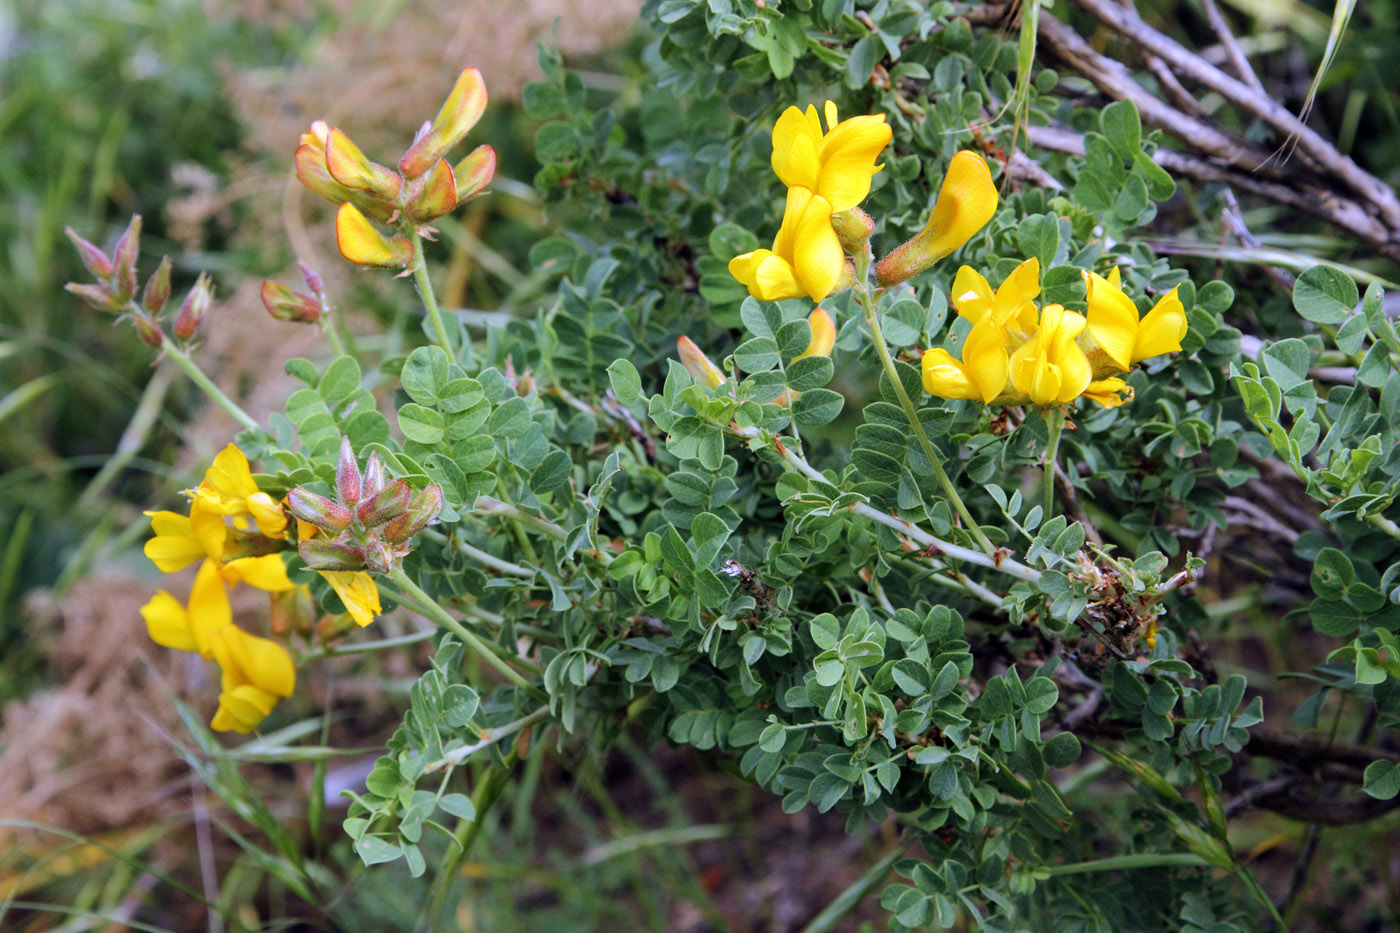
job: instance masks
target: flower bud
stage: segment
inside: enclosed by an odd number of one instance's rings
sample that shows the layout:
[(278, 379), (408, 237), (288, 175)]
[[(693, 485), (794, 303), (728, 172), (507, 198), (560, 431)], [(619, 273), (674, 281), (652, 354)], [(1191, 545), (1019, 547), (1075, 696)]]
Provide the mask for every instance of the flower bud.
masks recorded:
[(296, 292), (286, 286), (271, 280), (265, 280), (260, 293), (263, 304), (270, 316), (277, 320), (300, 323), (314, 323), (319, 319), (321, 312), (320, 302), (316, 298)]
[(206, 274), (201, 273), (180, 307), (172, 329), (175, 337), (182, 341), (188, 341), (194, 336), (208, 309), (212, 300), (212, 289)]
[(164, 336), (158, 325), (149, 318), (143, 315), (133, 315), (132, 320), (142, 341), (152, 348), (160, 348), (164, 341)]
[(409, 219), (416, 223), (427, 222), (448, 213), (456, 207), (458, 202), (457, 185), (451, 168), (445, 160), (439, 160), (428, 175), (412, 184), (418, 189), (406, 205), (405, 212)]
[(497, 158), (494, 148), (489, 145), (483, 145), (478, 147), (456, 165), (453, 170), (457, 185), (458, 203), (462, 203), (480, 193), (493, 178), (496, 167)]
[(112, 275), (114, 268), (112, 263), (102, 250), (76, 233), (71, 227), (65, 227), (65, 232), (75, 246), (86, 269), (94, 276), (100, 279), (107, 279)]
[(83, 300), (91, 307), (100, 311), (116, 312), (122, 310), (125, 303), (111, 293), (107, 287), (97, 284), (73, 283), (65, 283), (65, 289)]
[(320, 276), (303, 260), (298, 260), (298, 265), (306, 284), (318, 298), (324, 295), (324, 285)]
[(366, 557), (364, 548), (336, 542), (313, 539), (300, 542), (297, 550), (309, 569), (320, 571), (339, 571), (364, 569)]
[(339, 501), (347, 507), (353, 507), (360, 501), (362, 494), (362, 476), (352, 447), (348, 437), (343, 436), (339, 451), (336, 474), (336, 491)]
[(470, 67), (463, 71), (436, 117), (417, 136), (413, 144), (400, 160), (399, 169), (405, 177), (414, 178), (427, 171), (467, 134), (479, 119), (487, 103), (487, 93), (478, 68)]
[(836, 326), (831, 316), (825, 309), (818, 307), (811, 314), (808, 319), (811, 330), (812, 337), (807, 349), (795, 359), (811, 356), (830, 356), (835, 344), (836, 334)]
[(388, 168), (368, 159), (346, 134), (337, 128), (331, 128), (327, 136), (325, 151), (326, 165), (331, 178), (350, 189), (366, 192), (379, 199), (391, 201), (399, 196), (403, 183), (403, 178)]
[(381, 534), (386, 541), (397, 544), (406, 542), (436, 520), (443, 506), (443, 495), (440, 485), (430, 484), (414, 496), (409, 504), (407, 512), (389, 521), (384, 527)]
[(372, 528), (381, 525), (393, 518), (405, 513), (409, 506), (412, 493), (410, 487), (402, 479), (395, 479), (372, 496), (365, 496), (356, 510), (356, 517), (365, 527)]
[(351, 202), (375, 221), (386, 222), (396, 211), (394, 203), (376, 199), (365, 193), (345, 186), (331, 176), (326, 157), (326, 150), (330, 129), (323, 121), (316, 120), (302, 137), (294, 156), (295, 173), (299, 181), (310, 191), (337, 204)]
[(147, 280), (142, 296), (141, 303), (143, 308), (153, 316), (159, 316), (163, 310), (170, 296), (172, 264), (168, 256), (163, 256), (161, 262), (155, 271)]
[(385, 485), (386, 475), (384, 463), (377, 451), (371, 451), (362, 476), (362, 496), (368, 498), (377, 495)]
[(296, 518), (309, 523), (329, 534), (337, 534), (348, 527), (353, 519), (353, 515), (348, 508), (328, 498), (309, 491), (301, 487), (296, 487), (288, 492), (286, 499), (288, 509)]
[(683, 335), (677, 339), (677, 347), (682, 365), (697, 383), (711, 389), (716, 389), (726, 381), (726, 376), (700, 349), (689, 337)]
[(341, 206), (336, 218), (337, 247), (343, 258), (355, 264), (389, 267), (400, 267), (408, 265), (412, 257), (412, 245), (408, 239), (403, 237), (386, 238), (374, 228), (358, 208), (347, 202)]
[(847, 210), (832, 214), (831, 223), (843, 248), (849, 252), (854, 251), (869, 241), (874, 229), (874, 220), (857, 206)]
[(140, 215), (134, 215), (114, 249), (112, 284), (116, 294), (124, 301), (134, 297), (137, 287), (137, 276), (136, 265), (139, 254), (139, 242), (142, 223)]
[(877, 278), (883, 286), (893, 285), (907, 280), (964, 245), (991, 219), (998, 205), (998, 194), (985, 160), (967, 149), (954, 154), (929, 219), (922, 231), (889, 254), (876, 265)]

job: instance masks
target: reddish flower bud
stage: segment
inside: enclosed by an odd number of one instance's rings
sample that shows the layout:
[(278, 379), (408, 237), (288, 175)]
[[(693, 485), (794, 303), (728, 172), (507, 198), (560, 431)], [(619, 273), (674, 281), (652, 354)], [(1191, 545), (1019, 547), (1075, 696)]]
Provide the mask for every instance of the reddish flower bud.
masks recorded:
[(139, 242), (142, 223), (140, 215), (134, 215), (114, 250), (112, 263), (113, 267), (112, 283), (115, 293), (124, 301), (134, 297), (137, 289), (137, 276), (136, 265), (139, 254)]
[(483, 145), (478, 147), (456, 165), (453, 170), (457, 185), (458, 204), (462, 203), (480, 193), (493, 178), (497, 161), (495, 149), (489, 145)]
[(408, 507), (408, 511), (388, 522), (384, 527), (381, 533), (384, 540), (397, 544), (406, 542), (436, 520), (443, 506), (443, 496), (441, 487), (435, 484), (430, 484), (414, 496)]
[(370, 452), (362, 478), (362, 496), (369, 498), (378, 494), (384, 487), (386, 480), (386, 470), (382, 459), (376, 450)]
[(345, 186), (331, 176), (326, 157), (326, 149), (330, 129), (324, 122), (318, 120), (313, 123), (309, 131), (302, 135), (300, 144), (294, 154), (295, 173), (299, 181), (312, 192), (337, 204), (352, 202), (367, 215), (380, 222), (386, 221), (394, 215), (395, 207), (392, 203), (375, 199), (365, 193)]
[(414, 178), (427, 171), (467, 134), (479, 119), (487, 103), (487, 93), (479, 71), (475, 67), (464, 69), (434, 120), (419, 133), (411, 147), (400, 160), (399, 168), (405, 177)]
[(65, 290), (79, 297), (96, 310), (114, 312), (122, 310), (125, 304), (108, 290), (105, 286), (96, 284), (70, 283), (65, 284)]
[(271, 280), (265, 280), (261, 289), (260, 295), (265, 308), (271, 317), (277, 320), (300, 323), (314, 323), (319, 319), (321, 312), (321, 304), (316, 298), (296, 292), (286, 286)]
[(341, 504), (300, 487), (295, 487), (286, 496), (287, 508), (296, 517), (315, 526), (328, 534), (337, 534), (349, 526), (353, 518), (351, 511)]
[(362, 475), (349, 439), (343, 436), (339, 452), (336, 475), (336, 491), (340, 502), (348, 507), (353, 507), (360, 501), (362, 494)]
[(298, 264), (307, 285), (318, 298), (324, 295), (324, 286), (321, 278), (304, 260), (298, 260)]
[(142, 295), (141, 304), (146, 311), (153, 316), (159, 316), (163, 310), (170, 296), (172, 265), (168, 256), (164, 256), (154, 273), (148, 278)]
[(76, 233), (71, 227), (65, 227), (65, 232), (75, 246), (86, 269), (94, 276), (101, 279), (107, 279), (112, 275), (114, 268), (111, 261), (102, 250)]
[(188, 341), (194, 336), (208, 309), (212, 300), (212, 288), (206, 274), (201, 273), (180, 307), (172, 329), (175, 337), (182, 341)]
[(374, 528), (405, 512), (409, 507), (411, 496), (411, 489), (402, 479), (395, 479), (372, 496), (366, 496), (360, 503), (356, 511), (357, 518), (365, 527)]
[(152, 348), (160, 348), (164, 341), (162, 332), (157, 324), (146, 316), (137, 314), (132, 317), (133, 322), (142, 341)]
[(298, 543), (298, 551), (309, 569), (320, 571), (334, 571), (361, 570), (365, 567), (366, 554), (363, 548), (351, 545), (328, 541), (313, 539)]

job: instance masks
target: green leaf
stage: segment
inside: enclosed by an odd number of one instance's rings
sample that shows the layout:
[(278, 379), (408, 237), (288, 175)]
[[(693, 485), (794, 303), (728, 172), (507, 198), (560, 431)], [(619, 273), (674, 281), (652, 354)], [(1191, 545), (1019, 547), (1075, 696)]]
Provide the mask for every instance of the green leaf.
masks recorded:
[(831, 359), (825, 356), (810, 356), (794, 360), (787, 368), (787, 384), (793, 391), (804, 392), (825, 386), (834, 376), (834, 365)]
[(1262, 353), (1262, 360), (1269, 375), (1274, 378), (1282, 389), (1286, 390), (1307, 380), (1311, 354), (1306, 344), (1299, 338), (1290, 338), (1270, 345)]
[(433, 405), (437, 400), (437, 387), (446, 384), (450, 378), (451, 362), (445, 351), (435, 345), (416, 348), (409, 356), (400, 375), (404, 390), (414, 402), (424, 405)]
[(755, 337), (738, 346), (733, 353), (735, 363), (745, 372), (760, 372), (773, 369), (779, 362), (779, 354), (778, 345), (772, 337)]
[(399, 859), (403, 853), (400, 848), (377, 836), (366, 835), (357, 840), (354, 844), (354, 850), (366, 866), (390, 862)]
[(410, 402), (401, 407), (398, 412), (399, 429), (407, 439), (429, 446), (439, 444), (445, 438), (445, 423), (442, 415), (435, 410)]
[(871, 33), (862, 37), (850, 51), (845, 68), (845, 82), (848, 88), (855, 89), (862, 88), (869, 82), (884, 49), (883, 45), (877, 34)]
[(532, 491), (538, 495), (543, 495), (567, 485), (572, 467), (572, 463), (568, 454), (561, 450), (556, 449), (549, 452), (530, 475), (529, 484)]
[(1036, 258), (1042, 271), (1049, 269), (1056, 258), (1060, 243), (1059, 218), (1053, 214), (1037, 214), (1026, 217), (1018, 226), (1016, 232), (1017, 243), (1020, 251), (1027, 259)]
[(636, 368), (629, 359), (617, 359), (607, 369), (613, 393), (623, 405), (630, 406), (637, 404), (641, 398), (641, 380)]
[(448, 793), (438, 800), (438, 806), (446, 812), (461, 819), (471, 821), (475, 819), (475, 810), (471, 799), (462, 793)]
[(797, 424), (804, 427), (825, 424), (835, 419), (840, 413), (844, 404), (844, 398), (837, 392), (823, 388), (817, 388), (805, 392), (792, 403), (793, 417)]
[(822, 613), (809, 621), (809, 633), (816, 645), (823, 650), (829, 650), (836, 645), (840, 637), (840, 624), (836, 617), (830, 613)]
[(495, 437), (513, 440), (524, 434), (531, 424), (531, 418), (528, 404), (524, 399), (517, 396), (510, 399), (492, 412), (487, 422), (487, 433)]
[(1133, 160), (1141, 148), (1141, 120), (1135, 104), (1130, 100), (1121, 100), (1104, 108), (1100, 115), (1100, 124), (1102, 131), (1116, 152), (1126, 160)]
[(353, 357), (343, 356), (333, 361), (322, 376), (317, 387), (319, 394), (329, 407), (333, 408), (340, 402), (354, 394), (360, 384), (361, 373), (359, 365)]
[(1318, 265), (1304, 271), (1298, 278), (1295, 284), (1292, 299), (1295, 310), (1306, 319), (1315, 323), (1328, 324), (1339, 324), (1349, 316), (1359, 301), (1358, 289), (1351, 277), (1335, 267)]
[(1366, 767), (1363, 777), (1363, 790), (1374, 798), (1382, 800), (1392, 800), (1400, 791), (1400, 763), (1386, 760), (1377, 760)]
[(896, 301), (884, 310), (880, 318), (885, 337), (891, 343), (898, 347), (910, 346), (918, 342), (921, 336), (921, 329), (926, 316), (926, 310), (916, 300), (904, 298)]

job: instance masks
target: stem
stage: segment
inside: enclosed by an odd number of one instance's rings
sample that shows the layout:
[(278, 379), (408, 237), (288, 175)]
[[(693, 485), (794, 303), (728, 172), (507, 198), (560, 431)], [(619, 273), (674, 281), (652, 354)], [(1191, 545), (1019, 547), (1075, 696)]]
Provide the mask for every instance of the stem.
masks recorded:
[(1045, 463), (1042, 473), (1042, 503), (1044, 511), (1044, 520), (1051, 519), (1053, 512), (1055, 468), (1057, 460), (1058, 448), (1066, 418), (1064, 411), (1056, 406), (1045, 410), (1044, 415), (1048, 436), (1045, 458)]
[(416, 602), (415, 609), (440, 626), (448, 629), (485, 660), (509, 681), (532, 695), (540, 695), (540, 691), (486, 645), (482, 640), (449, 614), (430, 596), (425, 592), (400, 568), (394, 568), (388, 575), (389, 579)]
[(919, 418), (916, 410), (900, 379), (883, 336), (874, 302), (864, 281), (864, 268), (857, 271), (856, 287), (880, 362), (903, 408), (913, 430), (943, 492), (963, 520), (968, 531), (986, 555), (995, 556), (996, 548), (986, 537), (952, 484)]
[(443, 913), (447, 906), (446, 899), (457, 876), (462, 862), (470, 851), (480, 833), (483, 820), (506, 786), (510, 773), (519, 757), (517, 748), (513, 746), (500, 766), (492, 765), (481, 779), (472, 795), (474, 820), (459, 820), (454, 837), (457, 845), (449, 845), (441, 860), (428, 902), (417, 926), (419, 930), (442, 929)]
[(335, 313), (334, 309), (327, 307), (320, 318), (322, 330), (329, 341), (333, 351), (337, 357), (346, 355), (346, 348), (340, 335), (338, 327), (335, 321)]
[(1211, 863), (1199, 856), (1191, 853), (1160, 853), (1158, 854), (1130, 854), (1071, 864), (1050, 867), (1046, 869), (1052, 877), (1106, 871), (1143, 869), (1174, 866), (1211, 868)]
[(173, 378), (173, 371), (168, 367), (159, 367), (145, 387), (137, 407), (114, 452), (84, 490), (74, 506), (74, 514), (82, 514), (91, 508), (116, 476), (129, 464), (144, 445), (154, 424), (160, 413), (163, 401)]
[(237, 421), (244, 429), (261, 433), (262, 427), (236, 403), (221, 391), (198, 366), (186, 352), (162, 332), (161, 351), (177, 364), (185, 373), (209, 398)]
[(481, 739), (476, 743), (447, 751), (442, 758), (429, 763), (424, 769), (424, 773), (429, 773), (460, 765), (475, 753), (494, 744), (499, 741), (531, 727), (549, 715), (549, 707), (546, 705), (523, 717), (497, 727), (486, 728), (481, 731)]
[(438, 345), (448, 354), (449, 358), (455, 359), (454, 351), (443, 321), (436, 297), (427, 269), (421, 240), (416, 228), (411, 225), (403, 228), (411, 243), (411, 269), (417, 291), (428, 315), (432, 323)]

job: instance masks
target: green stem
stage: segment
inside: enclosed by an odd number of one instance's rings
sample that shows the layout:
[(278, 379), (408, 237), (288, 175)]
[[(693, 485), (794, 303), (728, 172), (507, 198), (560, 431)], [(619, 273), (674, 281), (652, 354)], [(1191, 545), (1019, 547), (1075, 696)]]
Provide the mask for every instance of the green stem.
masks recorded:
[(803, 929), (802, 933), (829, 933), (837, 928), (888, 875), (894, 864), (904, 853), (905, 845), (901, 843), (885, 855), (830, 903)]
[(1053, 512), (1055, 468), (1060, 440), (1066, 420), (1065, 412), (1056, 406), (1045, 410), (1044, 415), (1048, 436), (1042, 479), (1042, 502), (1044, 513), (1043, 521), (1052, 517)]
[(436, 297), (427, 269), (421, 239), (415, 227), (409, 226), (403, 230), (411, 241), (411, 270), (418, 293), (432, 324), (439, 346), (448, 354), (449, 358), (455, 359), (454, 351), (443, 321)]
[(856, 287), (879, 359), (899, 401), (942, 490), (963, 521), (968, 531), (979, 546), (989, 556), (996, 556), (996, 549), (973, 518), (944, 469), (941, 460), (923, 427), (913, 403), (904, 387), (885, 342), (875, 306), (860, 269), (857, 275)]
[(449, 630), (505, 677), (509, 681), (532, 695), (543, 696), (542, 692), (494, 652), (482, 640), (449, 614), (430, 596), (425, 592), (400, 568), (395, 568), (388, 575), (389, 579), (416, 602), (415, 609), (440, 626)]
[(492, 764), (479, 782), (472, 796), (474, 820), (458, 820), (455, 835), (456, 845), (449, 845), (440, 862), (428, 902), (417, 926), (419, 930), (443, 929), (448, 896), (459, 873), (461, 863), (469, 853), (480, 833), (484, 818), (500, 796), (519, 757), (518, 748), (513, 745), (500, 766)]
[(116, 449), (84, 490), (74, 506), (74, 514), (82, 514), (92, 508), (115, 477), (130, 463), (145, 444), (151, 429), (160, 414), (164, 398), (173, 378), (173, 371), (167, 367), (159, 367), (147, 384), (130, 422), (120, 438)]
[(1061, 876), (1108, 871), (1144, 869), (1174, 866), (1212, 868), (1212, 864), (1200, 856), (1190, 853), (1158, 853), (1156, 854), (1135, 854), (1116, 856), (1095, 860), (1051, 867), (1045, 870), (1052, 876)]
[(161, 350), (169, 358), (174, 361), (197, 386), (215, 403), (242, 425), (245, 430), (259, 432), (263, 431), (262, 426), (218, 388), (183, 349), (162, 332)]
[(335, 311), (331, 308), (327, 308), (325, 313), (320, 318), (322, 329), (329, 341), (337, 357), (346, 355), (346, 347), (342, 340), (335, 319)]

